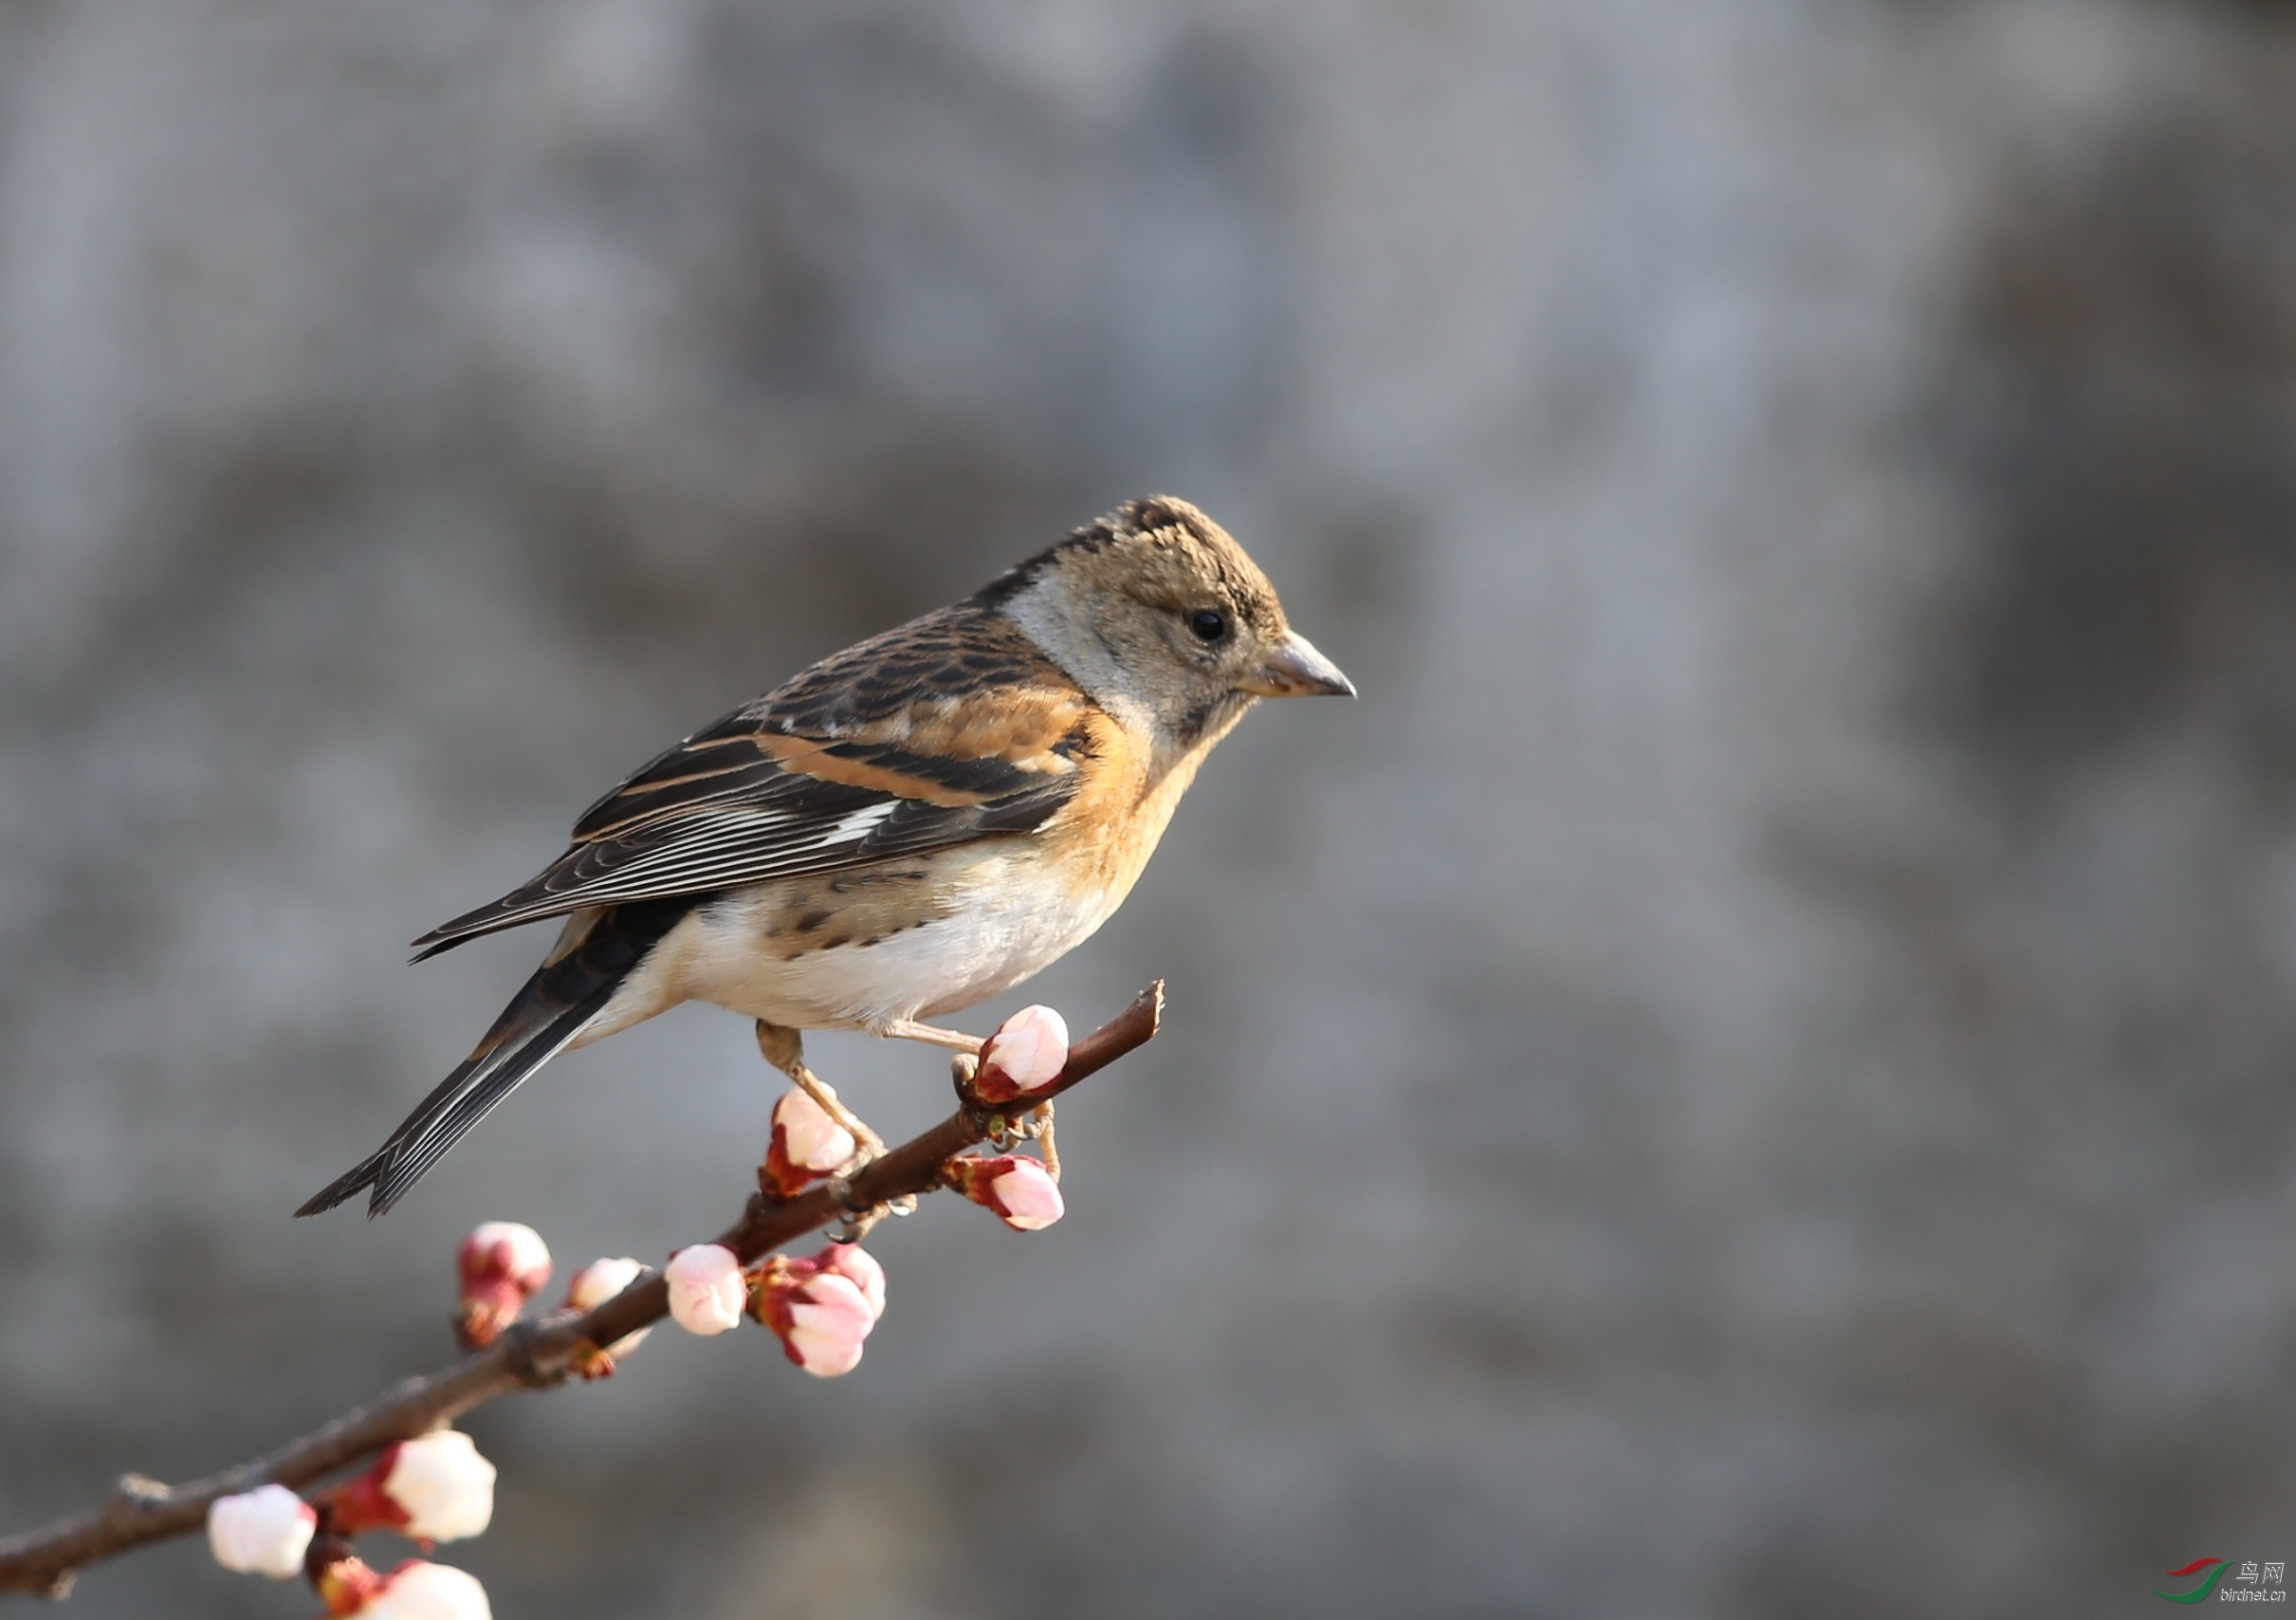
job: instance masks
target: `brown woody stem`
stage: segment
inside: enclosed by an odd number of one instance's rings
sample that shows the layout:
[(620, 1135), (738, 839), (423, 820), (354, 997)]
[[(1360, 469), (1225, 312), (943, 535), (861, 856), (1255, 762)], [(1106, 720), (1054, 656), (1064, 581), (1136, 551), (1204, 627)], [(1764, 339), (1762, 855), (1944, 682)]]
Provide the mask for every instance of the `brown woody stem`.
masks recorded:
[[(609, 1346), (667, 1315), (667, 1285), (653, 1271), (586, 1315), (561, 1312), (515, 1326), (495, 1343), (434, 1372), (403, 1380), (374, 1400), (256, 1459), (206, 1478), (172, 1487), (132, 1473), (118, 1480), (102, 1507), (0, 1542), (0, 1592), (64, 1597), (81, 1567), (143, 1545), (201, 1530), (213, 1500), (273, 1482), (298, 1489), (396, 1442), (443, 1426), (475, 1407), (514, 1390), (551, 1388), (565, 1380), (583, 1346)], [(939, 1187), (946, 1163), (1001, 1130), (1001, 1117), (970, 1102), (955, 1114), (864, 1167), (844, 1185), (825, 1184), (781, 1202), (753, 1194), (741, 1220), (716, 1239), (746, 1263), (858, 1211)], [(1164, 1001), (1160, 980), (1111, 1021), (1074, 1044), (1060, 1077), (1024, 1100), (1031, 1105), (1056, 1095), (1147, 1042), (1156, 1034)]]

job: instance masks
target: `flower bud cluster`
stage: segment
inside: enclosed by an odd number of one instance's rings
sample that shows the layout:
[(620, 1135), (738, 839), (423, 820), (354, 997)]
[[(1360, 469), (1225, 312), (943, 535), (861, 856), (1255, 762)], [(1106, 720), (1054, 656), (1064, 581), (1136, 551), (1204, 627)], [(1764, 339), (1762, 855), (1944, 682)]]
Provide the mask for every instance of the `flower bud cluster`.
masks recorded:
[(791, 1362), (816, 1376), (835, 1376), (852, 1371), (861, 1358), (863, 1343), (885, 1310), (886, 1276), (878, 1262), (857, 1244), (833, 1243), (810, 1259), (775, 1255), (746, 1272), (732, 1252), (718, 1244), (694, 1245), (674, 1255), (666, 1269), (671, 1317), (689, 1331), (707, 1336), (729, 1331), (746, 1314), (779, 1336)]
[(861, 1359), (864, 1342), (884, 1312), (886, 1297), (885, 1275), (879, 1263), (857, 1244), (832, 1243), (811, 1259), (772, 1256), (758, 1271), (750, 1298), (749, 1312), (780, 1338), (789, 1361), (817, 1377), (837, 1376), (852, 1371)]
[[(330, 1615), (386, 1620), (491, 1620), (481, 1583), (464, 1572), (415, 1558), (380, 1574), (351, 1553), (351, 1537), (389, 1529), (424, 1546), (478, 1536), (491, 1521), (496, 1469), (463, 1433), (442, 1428), (387, 1445), (365, 1470), (309, 1503), (285, 1485), (272, 1483), (213, 1500), (206, 1523), (212, 1555), (224, 1568), (285, 1580), (307, 1573)], [(529, 1226), (491, 1222), (474, 1230), (458, 1248), (458, 1335), (468, 1345), (489, 1343), (515, 1322), (524, 1303), (545, 1284), (551, 1269), (547, 1249)], [(634, 1262), (598, 1262), (576, 1277), (574, 1294), (610, 1297), (640, 1270)]]
[[(219, 1499), (209, 1508), (208, 1528), (212, 1554), (225, 1568), (286, 1580), (309, 1568), (312, 1579), (330, 1616), (366, 1616), (370, 1620), (491, 1620), (484, 1587), (467, 1573), (420, 1559), (404, 1560), (386, 1575), (350, 1553), (347, 1537), (373, 1529), (391, 1529), (427, 1544), (476, 1536), (490, 1522), (495, 1470), (458, 1431), (440, 1430), (389, 1446), (370, 1468), (311, 1505), (279, 1483)], [(327, 1539), (311, 1549), (322, 1527)]]

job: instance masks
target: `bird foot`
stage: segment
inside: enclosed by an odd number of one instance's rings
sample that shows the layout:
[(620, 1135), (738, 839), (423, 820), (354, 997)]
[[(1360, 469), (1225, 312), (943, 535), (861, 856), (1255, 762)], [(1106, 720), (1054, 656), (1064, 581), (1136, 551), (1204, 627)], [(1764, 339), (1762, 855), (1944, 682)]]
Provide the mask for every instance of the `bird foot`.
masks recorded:
[(1010, 1105), (984, 1104), (971, 1089), (978, 1068), (977, 1059), (962, 1055), (952, 1059), (952, 1078), (961, 1103), (986, 1130), (986, 1139), (1001, 1152), (1024, 1141), (1036, 1141), (1049, 1175), (1057, 1183), (1061, 1172), (1055, 1131), (1056, 1103), (1049, 1098), (1024, 1113), (1008, 1112)]

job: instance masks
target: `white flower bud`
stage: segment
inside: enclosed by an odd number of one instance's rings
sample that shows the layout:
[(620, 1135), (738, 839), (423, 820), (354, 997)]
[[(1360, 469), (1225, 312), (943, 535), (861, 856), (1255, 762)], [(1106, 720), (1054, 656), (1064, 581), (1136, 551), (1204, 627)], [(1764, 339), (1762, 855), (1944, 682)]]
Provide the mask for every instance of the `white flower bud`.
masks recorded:
[(1050, 1006), (1031, 1005), (1008, 1018), (984, 1044), (975, 1086), (983, 1096), (996, 1102), (1007, 1100), (1041, 1089), (1058, 1077), (1068, 1061), (1069, 1035), (1063, 1017)]
[(634, 1260), (626, 1257), (597, 1260), (579, 1270), (570, 1281), (567, 1302), (573, 1309), (586, 1313), (618, 1296), (646, 1270), (645, 1266)]
[(772, 1123), (782, 1143), (788, 1162), (798, 1169), (822, 1173), (832, 1172), (854, 1157), (857, 1145), (853, 1135), (806, 1093), (794, 1089), (781, 1097), (773, 1110)]
[[(619, 1295), (647, 1269), (640, 1262), (627, 1257), (597, 1260), (578, 1272), (569, 1283), (567, 1304), (574, 1309), (587, 1313)], [(641, 1345), (651, 1330), (643, 1327), (604, 1349), (609, 1357), (617, 1359), (626, 1356)]]
[(358, 1612), (373, 1620), (491, 1620), (490, 1608), (482, 1584), (462, 1570), (421, 1560), (409, 1560), (391, 1574), (380, 1591)]
[(437, 1542), (467, 1538), (483, 1533), (490, 1522), (497, 1468), (477, 1452), (468, 1434), (445, 1428), (400, 1443), (382, 1483), (383, 1492), (409, 1517), (403, 1533), (417, 1539)]
[(672, 1257), (665, 1270), (670, 1317), (688, 1332), (706, 1336), (728, 1332), (740, 1322), (747, 1303), (747, 1286), (738, 1261), (731, 1251), (714, 1243), (684, 1248)]
[(318, 1514), (294, 1490), (272, 1482), (247, 1493), (219, 1498), (210, 1507), (206, 1525), (213, 1556), (221, 1566), (233, 1572), (259, 1574), (277, 1579), (290, 1579), (303, 1573), (304, 1556), (315, 1533)]

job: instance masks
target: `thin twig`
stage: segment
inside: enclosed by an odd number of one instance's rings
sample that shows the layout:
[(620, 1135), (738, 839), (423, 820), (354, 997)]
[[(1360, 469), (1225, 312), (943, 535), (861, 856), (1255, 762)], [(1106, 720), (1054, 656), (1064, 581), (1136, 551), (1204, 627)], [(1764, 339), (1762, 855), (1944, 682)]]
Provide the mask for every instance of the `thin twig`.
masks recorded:
[[(202, 1529), (212, 1501), (271, 1482), (299, 1488), (397, 1441), (443, 1426), (475, 1407), (517, 1390), (552, 1388), (566, 1378), (583, 1346), (609, 1346), (667, 1315), (667, 1284), (654, 1271), (585, 1315), (563, 1311), (513, 1328), (494, 1343), (438, 1371), (404, 1380), (367, 1404), (261, 1457), (205, 1479), (171, 1487), (131, 1473), (116, 1482), (103, 1507), (0, 1542), (0, 1592), (64, 1597), (81, 1567), (143, 1545)], [(869, 1164), (843, 1185), (832, 1182), (780, 1202), (753, 1194), (742, 1219), (717, 1239), (746, 1264), (825, 1225), (883, 1204), (936, 1187), (946, 1161), (1006, 1129), (1007, 1117), (969, 1100), (955, 1114)], [(1161, 1017), (1163, 985), (1160, 980), (1110, 1022), (1075, 1043), (1060, 1077), (1026, 1099), (1031, 1105), (1056, 1095), (1152, 1039)]]

